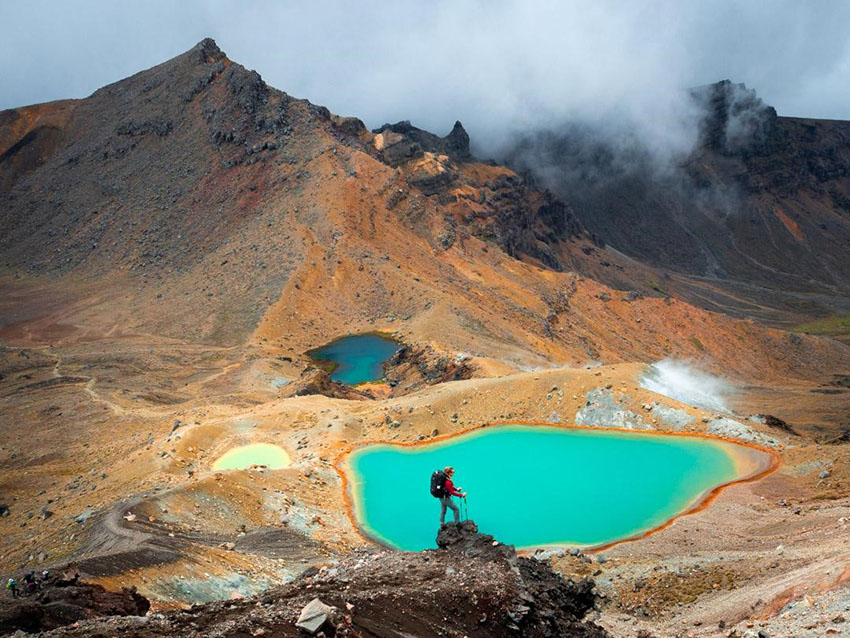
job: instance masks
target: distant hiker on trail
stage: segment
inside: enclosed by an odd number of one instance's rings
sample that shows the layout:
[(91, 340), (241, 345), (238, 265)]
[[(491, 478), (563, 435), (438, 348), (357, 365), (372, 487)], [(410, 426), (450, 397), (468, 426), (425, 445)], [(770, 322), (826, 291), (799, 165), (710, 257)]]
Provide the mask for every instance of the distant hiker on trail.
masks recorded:
[(13, 597), (17, 597), (21, 595), (18, 589), (18, 585), (17, 581), (13, 578), (9, 578), (6, 585), (6, 589), (10, 590)]
[(40, 584), (36, 576), (34, 571), (30, 571), (25, 574), (23, 578), (24, 590), (25, 594), (32, 594), (40, 589)]
[(455, 487), (451, 477), (453, 476), (454, 470), (450, 465), (441, 470), (436, 470), (431, 477), (431, 491), (432, 495), (440, 499), (441, 507), (440, 521), (441, 525), (445, 523), (446, 508), (450, 508), (453, 512), (455, 525), (459, 523), (459, 509), (452, 500), (452, 496), (456, 496), (460, 498), (465, 498), (467, 494), (460, 491), (460, 488)]

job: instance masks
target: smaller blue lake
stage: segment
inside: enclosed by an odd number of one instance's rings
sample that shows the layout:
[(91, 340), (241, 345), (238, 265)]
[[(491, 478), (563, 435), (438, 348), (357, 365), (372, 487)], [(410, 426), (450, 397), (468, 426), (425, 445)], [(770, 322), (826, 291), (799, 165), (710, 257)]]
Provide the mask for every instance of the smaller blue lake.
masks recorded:
[(379, 380), (383, 377), (383, 364), (399, 349), (400, 344), (392, 339), (373, 334), (363, 334), (344, 337), (319, 348), (309, 351), (308, 355), (315, 360), (324, 363), (324, 367), (331, 370), (330, 379), (352, 385)]
[(711, 489), (764, 469), (768, 455), (728, 442), (695, 437), (518, 425), (484, 428), (439, 442), (412, 447), (378, 444), (358, 448), (346, 458), (356, 521), (370, 537), (395, 548), (414, 551), (435, 547), (440, 505), (427, 489), (432, 471), (451, 465), (456, 468), (455, 483), (468, 493), (468, 512), (481, 531), (522, 549), (554, 545), (595, 546), (622, 540), (658, 527), (694, 505)]

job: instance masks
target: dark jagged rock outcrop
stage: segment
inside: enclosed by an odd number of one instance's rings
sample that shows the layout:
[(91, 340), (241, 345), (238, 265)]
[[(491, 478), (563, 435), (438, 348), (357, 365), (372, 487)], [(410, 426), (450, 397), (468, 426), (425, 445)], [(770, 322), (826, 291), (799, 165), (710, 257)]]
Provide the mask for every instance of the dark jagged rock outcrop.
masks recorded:
[(437, 535), (436, 541), (438, 548), (461, 554), (467, 558), (480, 557), (497, 557), (514, 563), (517, 557), (513, 546), (505, 545), (497, 542), (493, 536), (480, 533), (476, 523), (470, 519), (457, 524), (451, 523), (441, 525)]
[(691, 89), (691, 97), (702, 109), (704, 114), (700, 124), (700, 139), (699, 143), (702, 148), (729, 156), (736, 155), (765, 155), (782, 150), (787, 143), (787, 136), (778, 124), (778, 117), (774, 108), (765, 104), (753, 89), (749, 89), (743, 84), (735, 84), (728, 80)]
[(787, 422), (773, 415), (767, 414), (759, 414), (756, 418), (762, 419), (765, 424), (766, 425), (772, 428), (777, 429), (795, 436), (800, 436), (800, 434)]
[(150, 602), (133, 589), (123, 589), (119, 592), (110, 592), (99, 585), (80, 582), (75, 579), (51, 581), (43, 584), (41, 591), (31, 596), (11, 597), (6, 590), (0, 598), (0, 633), (11, 633), (19, 630), (29, 633), (37, 633), (84, 620), (101, 616), (144, 616), (150, 608)]
[(386, 136), (386, 141), (380, 153), (381, 159), (392, 166), (396, 166), (421, 156), (426, 152), (446, 155), (455, 162), (469, 162), (474, 160), (469, 148), (470, 139), (459, 120), (455, 123), (450, 133), (444, 137), (440, 137), (429, 132), (415, 127), (408, 121), (404, 121), (394, 124), (386, 124), (372, 132)]
[[(428, 196), (436, 196), (440, 202), (462, 210), (449, 220), (449, 226), (496, 244), (509, 255), (516, 258), (529, 257), (552, 269), (563, 270), (564, 266), (556, 253), (560, 242), (582, 237), (597, 240), (587, 233), (568, 205), (548, 192), (539, 190), (528, 176), (521, 176), (492, 164), (484, 164), (477, 161), (469, 151), (469, 137), (460, 122), (456, 122), (451, 132), (446, 137), (439, 137), (403, 121), (393, 125), (387, 124), (375, 130), (377, 157), (389, 165), (403, 170), (409, 183)], [(454, 243), (454, 238), (445, 236), (444, 248)]]
[(538, 191), (526, 177), (506, 175), (493, 183), (498, 191), (490, 202), (494, 215), (474, 220), (472, 224), (473, 232), (479, 237), (492, 239), (510, 256), (519, 258), (526, 255), (535, 259), (545, 266), (554, 270), (565, 270), (558, 253), (560, 243), (577, 238), (587, 238), (598, 244), (598, 239), (586, 231), (570, 207), (547, 191)]
[(290, 396), (323, 395), (328, 397), (356, 400), (374, 399), (371, 394), (356, 389), (349, 385), (333, 381), (327, 371), (312, 366), (305, 369), (299, 378), (286, 386), (283, 395)]
[(597, 627), (577, 622), (593, 609), (596, 599), (593, 592), (594, 584), (591, 579), (583, 579), (577, 583), (565, 580), (545, 563), (533, 558), (517, 557), (513, 546), (501, 544), (489, 535), (479, 533), (477, 526), (473, 521), (465, 521), (458, 525), (450, 524), (441, 526), (437, 538), (438, 547), (446, 551), (470, 559), (485, 558), (498, 563), (503, 562), (510, 566), (520, 577), (524, 587), (517, 595), (512, 608), (507, 611), (508, 630), (518, 631), (521, 636), (606, 636), (605, 632)]
[(426, 385), (471, 378), (474, 372), (474, 368), (468, 356), (460, 353), (453, 356), (439, 353), (431, 346), (427, 344), (418, 346), (403, 346), (393, 354), (385, 367), (385, 374), (388, 384), (397, 391), (410, 392)]
[(514, 549), (478, 532), (474, 522), (468, 521), (458, 527), (448, 526), (439, 531), (440, 549), (421, 552), (357, 551), (333, 566), (309, 571), (288, 585), (252, 598), (195, 605), (190, 610), (163, 612), (142, 621), (130, 619), (112, 619), (81, 623), (79, 627), (58, 630), (49, 636), (105, 636), (128, 634), (141, 638), (167, 636), (304, 636), (295, 626), (303, 609), (314, 600), (313, 606), (328, 610), (321, 632), (341, 638), (397, 636), (437, 637), (548, 638), (567, 636), (578, 638), (608, 638), (606, 630), (582, 619), (594, 606), (593, 582), (586, 579), (574, 584), (555, 573), (546, 562), (518, 557)]

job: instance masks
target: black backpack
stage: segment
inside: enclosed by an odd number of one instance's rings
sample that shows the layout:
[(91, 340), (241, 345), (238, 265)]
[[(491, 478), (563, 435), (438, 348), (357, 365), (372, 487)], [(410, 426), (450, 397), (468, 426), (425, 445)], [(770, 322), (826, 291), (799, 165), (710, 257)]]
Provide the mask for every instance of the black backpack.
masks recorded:
[(441, 498), (446, 495), (445, 486), (447, 475), (443, 470), (437, 470), (432, 473), (430, 481), (430, 491), (432, 495), (437, 498)]

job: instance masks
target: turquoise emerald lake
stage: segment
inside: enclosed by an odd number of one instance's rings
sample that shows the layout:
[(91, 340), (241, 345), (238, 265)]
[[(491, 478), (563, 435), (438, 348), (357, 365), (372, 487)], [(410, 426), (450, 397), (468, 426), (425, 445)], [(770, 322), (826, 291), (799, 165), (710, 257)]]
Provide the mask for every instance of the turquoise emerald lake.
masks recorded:
[(325, 346), (309, 351), (309, 356), (315, 360), (329, 362), (334, 366), (330, 376), (332, 380), (352, 385), (381, 379), (383, 375), (383, 365), (401, 345), (397, 342), (388, 338), (372, 334), (350, 336), (339, 339)]
[(456, 469), (455, 483), (468, 493), (468, 512), (481, 531), (522, 549), (553, 545), (593, 546), (618, 541), (658, 527), (695, 504), (710, 489), (740, 478), (733, 455), (735, 444), (701, 438), (537, 426), (507, 425), (479, 429), (441, 442), (413, 447), (378, 444), (358, 448), (346, 458), (356, 521), (369, 536), (391, 547), (414, 551), (435, 547), (440, 505), (428, 489), (431, 472), (450, 464)]

